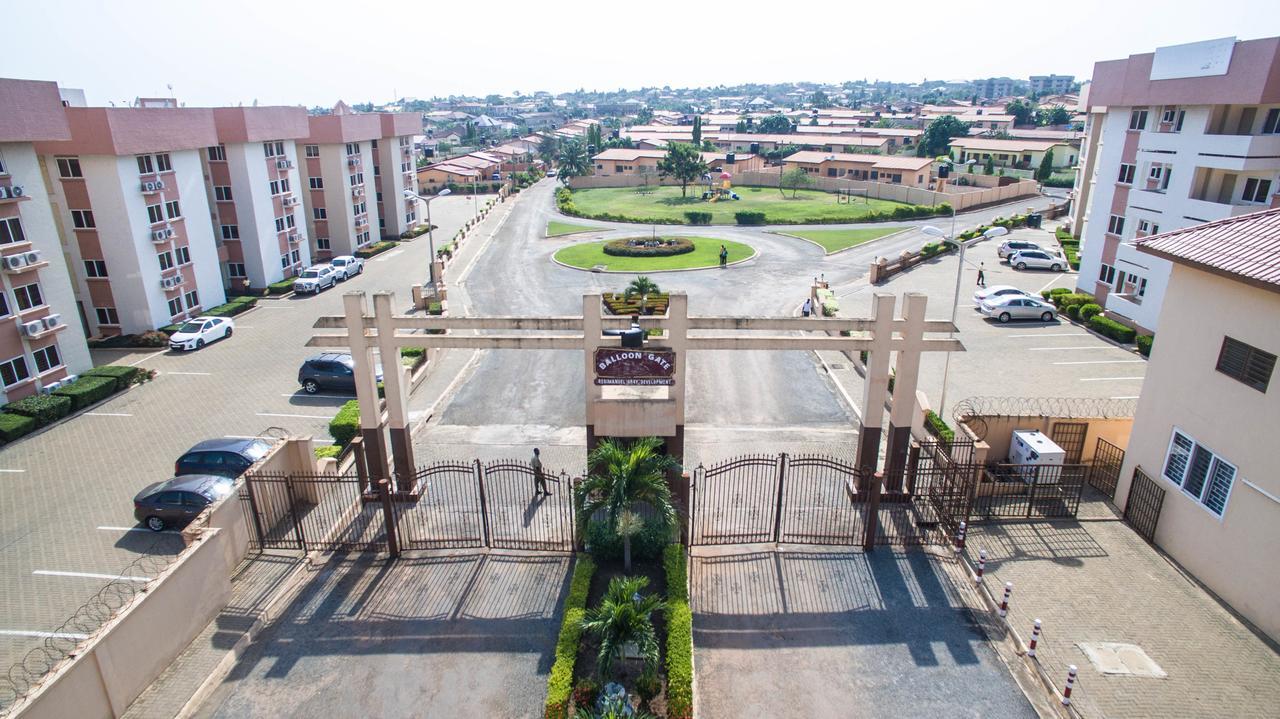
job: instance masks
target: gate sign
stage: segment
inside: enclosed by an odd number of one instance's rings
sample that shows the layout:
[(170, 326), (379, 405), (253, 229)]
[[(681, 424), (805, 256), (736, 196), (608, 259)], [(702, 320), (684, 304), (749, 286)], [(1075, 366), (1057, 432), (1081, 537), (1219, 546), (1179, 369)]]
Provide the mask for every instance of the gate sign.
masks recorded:
[(659, 350), (599, 348), (595, 350), (595, 385), (620, 385), (669, 386), (674, 384), (673, 378), (675, 358), (675, 352), (668, 350)]

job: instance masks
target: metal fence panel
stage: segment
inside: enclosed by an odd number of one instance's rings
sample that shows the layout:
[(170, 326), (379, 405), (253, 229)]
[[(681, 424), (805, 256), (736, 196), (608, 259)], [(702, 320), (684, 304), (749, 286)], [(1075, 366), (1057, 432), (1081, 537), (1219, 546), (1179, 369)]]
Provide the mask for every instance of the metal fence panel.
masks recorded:
[(440, 462), (419, 468), (414, 474), (412, 495), (406, 498), (397, 497), (393, 505), (396, 518), (398, 538), (402, 549), (429, 549), (482, 547), (486, 545), (483, 505), (477, 463)]
[(1098, 438), (1092, 464), (1089, 475), (1089, 484), (1112, 500), (1114, 499), (1119, 477), (1125, 454), (1123, 450), (1102, 438)]
[(1150, 543), (1154, 543), (1154, 538), (1165, 494), (1165, 490), (1136, 466), (1124, 512), (1124, 519), (1136, 532)]
[(699, 466), (694, 476), (691, 544), (731, 544), (775, 541), (781, 457), (766, 455), (747, 455), (722, 462), (709, 469)]
[(528, 463), (512, 461), (495, 461), (480, 467), (481, 489), (485, 509), (489, 546), (499, 548), (562, 551), (573, 551), (575, 542), (572, 485), (568, 473), (544, 471), (550, 496), (534, 494), (535, 472)]
[(1085, 465), (1031, 465), (997, 464), (986, 469), (983, 474), (983, 480), (977, 484), (973, 503), (972, 516), (979, 518), (1064, 518), (1076, 516), (1083, 486), (1088, 473)]

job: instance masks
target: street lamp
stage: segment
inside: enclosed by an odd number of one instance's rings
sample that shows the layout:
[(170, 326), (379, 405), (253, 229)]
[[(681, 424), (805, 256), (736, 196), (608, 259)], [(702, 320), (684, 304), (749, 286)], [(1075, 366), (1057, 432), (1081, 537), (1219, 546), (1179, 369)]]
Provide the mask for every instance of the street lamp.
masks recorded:
[[(956, 246), (959, 250), (959, 259), (957, 269), (956, 280), (951, 319), (952, 325), (956, 322), (965, 251), (968, 247), (984, 240), (991, 239), (1007, 234), (1008, 230), (1003, 227), (992, 227), (977, 237), (964, 241), (958, 241), (954, 240), (955, 224), (955, 217), (953, 209), (952, 235), (949, 235), (937, 227), (927, 225), (921, 228), (924, 233), (930, 236), (938, 238), (944, 242)], [(943, 380), (939, 408), (939, 414), (945, 417), (946, 408), (945, 404), (951, 352), (947, 351), (945, 355)], [(948, 337), (954, 336), (952, 331)]]
[(430, 253), (429, 262), (429, 274), (430, 282), (433, 287), (437, 285), (437, 279), (435, 276), (435, 264), (436, 258), (433, 235), (433, 226), (431, 221), (430, 208), (430, 201), (443, 196), (451, 194), (451, 190), (447, 188), (443, 188), (435, 195), (429, 198), (424, 198), (411, 190), (406, 188), (403, 192), (403, 196), (407, 199), (414, 199), (424, 202), (426, 209), (426, 219), (428, 226), (429, 248)]

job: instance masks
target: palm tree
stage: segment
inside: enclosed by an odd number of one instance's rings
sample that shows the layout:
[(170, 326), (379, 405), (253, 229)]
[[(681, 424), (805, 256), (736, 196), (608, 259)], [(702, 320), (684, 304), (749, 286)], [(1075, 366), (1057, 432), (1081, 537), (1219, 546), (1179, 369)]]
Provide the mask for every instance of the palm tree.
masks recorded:
[(673, 458), (656, 452), (661, 442), (656, 436), (637, 439), (629, 447), (610, 439), (603, 440), (589, 456), (589, 466), (600, 469), (600, 474), (592, 474), (574, 489), (580, 536), (584, 536), (587, 523), (597, 511), (604, 509), (608, 524), (622, 536), (624, 544), (624, 566), (627, 572), (631, 569), (631, 536), (638, 527), (631, 515), (635, 515), (634, 507), (643, 501), (657, 512), (659, 521), (668, 528), (676, 523), (676, 513), (665, 472), (677, 465)]
[(660, 290), (658, 285), (646, 276), (638, 276), (627, 287), (624, 292), (624, 299), (629, 300), (638, 294), (641, 298), (641, 314), (646, 314), (648, 296), (659, 293)]
[(611, 677), (614, 663), (622, 657), (625, 645), (635, 645), (643, 659), (646, 669), (656, 667), (659, 659), (658, 642), (651, 618), (653, 611), (666, 611), (666, 602), (655, 594), (644, 596), (639, 593), (650, 583), (647, 577), (615, 577), (611, 582), (599, 606), (587, 610), (583, 616), (582, 627), (584, 631), (597, 637), (600, 643), (597, 659), (597, 667), (602, 680)]
[(589, 174), (591, 160), (584, 144), (581, 140), (575, 138), (563, 142), (560, 147), (558, 159), (560, 179), (567, 185), (569, 178), (583, 176)]

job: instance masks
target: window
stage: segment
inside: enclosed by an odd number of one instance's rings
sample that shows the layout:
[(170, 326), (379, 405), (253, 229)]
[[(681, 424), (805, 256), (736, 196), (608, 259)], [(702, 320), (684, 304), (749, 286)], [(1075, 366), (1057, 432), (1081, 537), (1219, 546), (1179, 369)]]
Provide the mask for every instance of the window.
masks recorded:
[(33, 283), (28, 285), (17, 287), (13, 290), (17, 307), (20, 311), (24, 312), (36, 307), (43, 305), (43, 301), (40, 289), (38, 283)]
[(1163, 123), (1172, 123), (1175, 119), (1177, 112), (1177, 107), (1165, 107), (1162, 114), (1161, 121)]
[(288, 253), (286, 253), (281, 256), (281, 265), (282, 269), (288, 269), (290, 266), (290, 258)]
[(96, 227), (93, 214), (91, 210), (72, 210), (71, 213), (73, 222), (73, 226), (77, 229), (91, 229)]
[(270, 194), (273, 196), (280, 194), (281, 192), (279, 181), (275, 180), (271, 180), (269, 184), (270, 186)]
[(304, 146), (305, 157), (319, 157), (319, 149), (318, 145), (313, 145), (309, 144)]
[(1140, 219), (1138, 226), (1137, 231), (1149, 235), (1159, 234), (1159, 225), (1144, 219)]
[(26, 242), (20, 218), (16, 217), (0, 219), (0, 245), (16, 243)]
[(317, 249), (324, 250), (330, 250), (330, 242), (329, 238), (319, 237), (316, 239), (316, 243)]
[(280, 182), (281, 191), (286, 193), (291, 191), (291, 187), (289, 179), (287, 177), (281, 179)]
[(284, 218), (278, 216), (275, 220), (275, 227), (277, 232), (283, 232), (285, 229), (285, 223)]
[(1216, 367), (1217, 370), (1261, 392), (1266, 392), (1277, 359), (1276, 355), (1257, 348), (1229, 337), (1224, 337)]
[(291, 229), (296, 226), (294, 215), (292, 213), (285, 216), (285, 223), (287, 227)]
[(147, 209), (149, 220), (152, 224), (163, 222), (164, 219), (161, 206), (157, 204), (155, 205), (148, 205)]
[(1280, 108), (1269, 109), (1262, 128), (1262, 134), (1280, 134)]
[(1108, 233), (1116, 235), (1123, 235), (1125, 218), (1122, 216), (1112, 215), (1109, 220)]
[(8, 305), (7, 296), (0, 292), (0, 317), (5, 317), (10, 315), (10, 311)]
[(182, 301), (181, 297), (175, 297), (167, 302), (167, 306), (171, 317), (175, 317), (179, 315), (183, 312)]
[(1177, 114), (1173, 129), (1173, 132), (1182, 132), (1186, 114), (1185, 110), (1179, 110)]
[(228, 263), (228, 273), (230, 277), (237, 278), (242, 278), (247, 276), (244, 263)]
[(6, 171), (5, 166), (2, 155), (0, 158), (0, 175), (7, 174), (7, 169)]
[(180, 265), (190, 264), (191, 262), (189, 251), (189, 246), (176, 247), (175, 252), (177, 259), (177, 263)]
[(372, 141), (371, 139), (371, 148), (376, 150), (378, 147), (378, 141), (377, 139), (373, 139)]
[(119, 325), (119, 320), (116, 309), (112, 307), (100, 307), (95, 308), (97, 319), (99, 325)]
[(296, 263), (300, 262), (300, 250), (294, 249), (291, 253), (291, 259), (292, 263)]
[(1165, 192), (1167, 190), (1171, 181), (1172, 170), (1172, 166), (1165, 166), (1163, 173), (1158, 184), (1158, 191)]
[(82, 178), (83, 176), (80, 164), (78, 158), (73, 157), (67, 158), (58, 158), (56, 160), (59, 172), (59, 177), (65, 179)]
[(168, 153), (162, 153), (155, 156), (157, 170), (160, 172), (167, 172), (172, 171), (170, 156)]
[(1114, 281), (1115, 275), (1115, 267), (1106, 264), (1102, 264), (1098, 281), (1109, 285)]
[(1163, 165), (1156, 163), (1151, 166), (1149, 172), (1149, 179), (1159, 180), (1163, 173)]
[(165, 251), (157, 254), (158, 263), (161, 271), (166, 271), (173, 268), (174, 266), (173, 256), (171, 252)]
[(1198, 443), (1182, 432), (1174, 429), (1162, 474), (1167, 479), (1218, 517), (1223, 514), (1237, 471), (1235, 466)]
[(1249, 178), (1246, 181), (1242, 200), (1247, 203), (1266, 203), (1271, 190), (1271, 180), (1267, 180), (1255, 178)]
[(380, 176), (380, 166), (375, 164), (374, 167), (374, 176), (376, 177)]
[(7, 388), (17, 384), (29, 378), (30, 376), (25, 359), (20, 356), (0, 363), (0, 382)]
[(229, 225), (221, 225), (221, 230), (223, 239), (239, 239), (238, 225), (231, 224)]
[(42, 374), (60, 366), (62, 363), (55, 343), (32, 352), (38, 374)]
[(139, 173), (140, 174), (150, 174), (155, 172), (153, 161), (151, 155), (140, 155), (136, 157)]
[(225, 147), (221, 144), (216, 146), (212, 146), (207, 149), (207, 156), (210, 161), (225, 161)]
[(1148, 110), (1144, 108), (1145, 109), (1136, 109), (1132, 111), (1129, 126), (1129, 130), (1143, 130), (1147, 124)]
[(309, 183), (310, 189), (316, 190), (323, 189), (323, 177), (309, 177)]
[(379, 219), (379, 224), (380, 230), (385, 231), (386, 227), (385, 225), (385, 221), (384, 217)]
[(231, 186), (214, 186), (215, 196), (215, 200), (218, 202), (231, 202), (233, 199)]
[(263, 143), (264, 153), (265, 157), (274, 157), (276, 154), (275, 148), (275, 144), (271, 142)]
[(184, 296), (184, 299), (187, 309), (193, 309), (199, 306), (198, 292), (195, 290), (187, 292)]
[(168, 219), (174, 219), (181, 216), (181, 212), (179, 202), (176, 200), (172, 200), (165, 203), (165, 208)]
[(90, 278), (103, 278), (108, 276), (106, 265), (104, 260), (98, 259), (96, 260), (83, 260), (84, 264), (86, 276)]
[(346, 154), (349, 156), (358, 155), (360, 151), (359, 143), (346, 143)]
[(383, 193), (381, 192), (377, 192), (376, 195), (376, 200), (379, 204), (383, 202)]
[(313, 208), (313, 218), (316, 220), (327, 220), (327, 212), (326, 208), (316, 207), (318, 208)]

